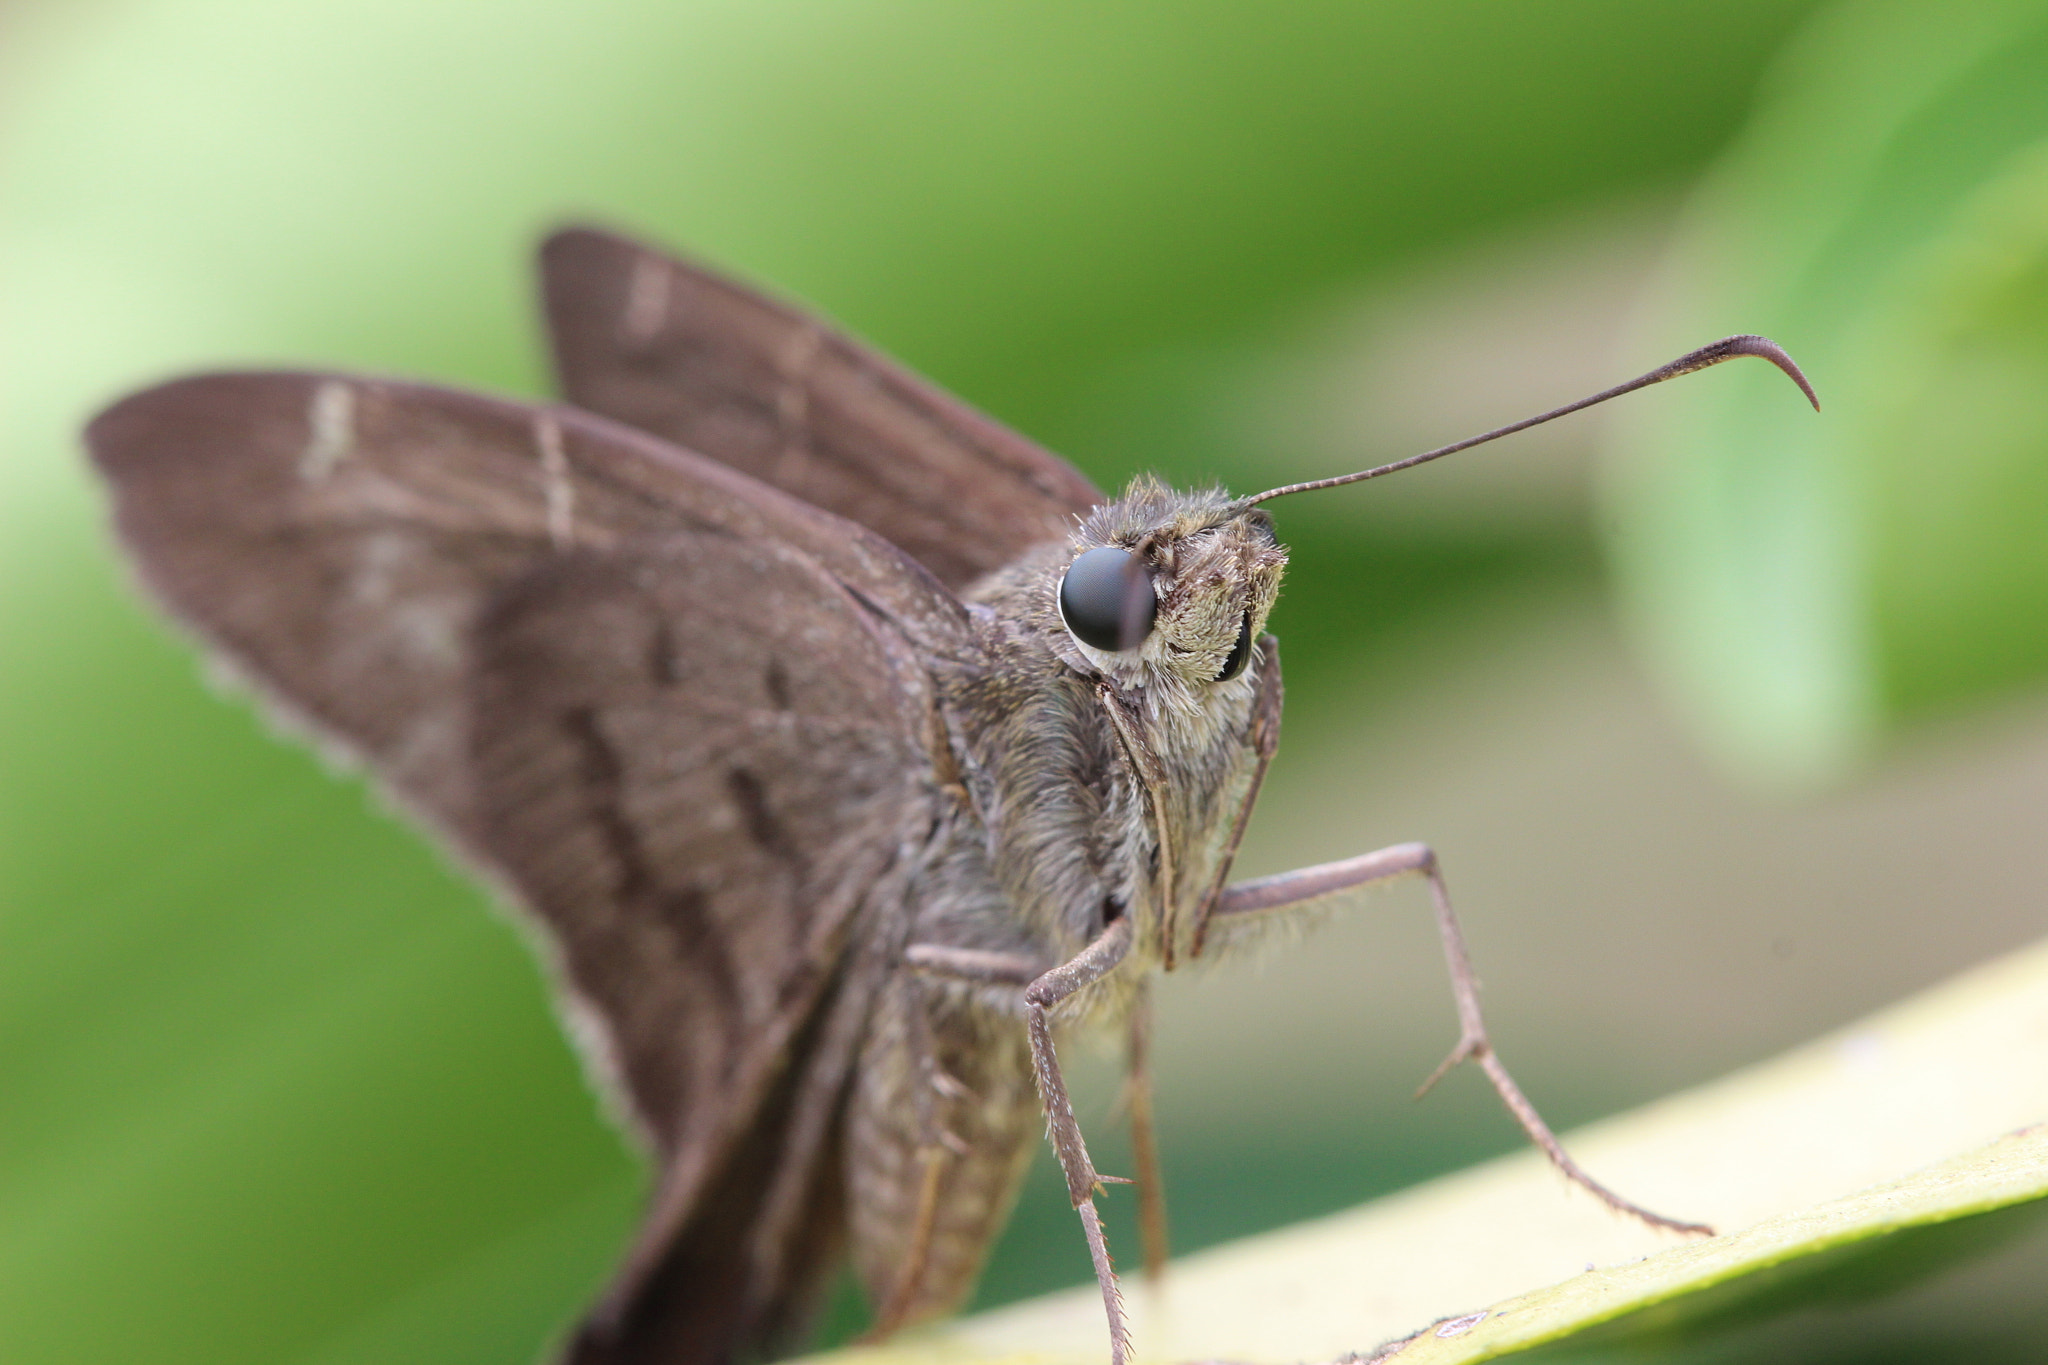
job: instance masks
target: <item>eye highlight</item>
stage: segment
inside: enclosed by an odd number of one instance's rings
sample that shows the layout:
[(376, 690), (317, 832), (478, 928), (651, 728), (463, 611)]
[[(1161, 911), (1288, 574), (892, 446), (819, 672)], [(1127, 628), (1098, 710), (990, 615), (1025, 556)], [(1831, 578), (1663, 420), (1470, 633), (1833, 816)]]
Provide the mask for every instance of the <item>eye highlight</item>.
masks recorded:
[(1148, 637), (1157, 615), (1157, 596), (1143, 563), (1129, 551), (1111, 545), (1090, 550), (1077, 557), (1062, 578), (1058, 594), (1059, 611), (1068, 629), (1079, 641), (1102, 651), (1119, 652), (1137, 647)]
[(1231, 680), (1242, 674), (1249, 662), (1252, 642), (1249, 612), (1241, 616), (1240, 629), (1237, 639), (1215, 680), (1219, 682)]

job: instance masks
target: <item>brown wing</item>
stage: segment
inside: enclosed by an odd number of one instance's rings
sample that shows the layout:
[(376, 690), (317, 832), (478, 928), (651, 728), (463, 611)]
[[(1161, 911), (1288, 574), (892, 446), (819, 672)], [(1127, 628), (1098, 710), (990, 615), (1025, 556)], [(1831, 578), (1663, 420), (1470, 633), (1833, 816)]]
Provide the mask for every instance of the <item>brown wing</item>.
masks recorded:
[(568, 981), (624, 1047), (615, 1060), (667, 1160), (656, 1205), (620, 1284), (573, 1354), (577, 1361), (716, 1359), (735, 1337), (750, 1342), (793, 1326), (840, 1240), (843, 1201), (835, 1198), (839, 1153), (826, 1136), (842, 1110), (852, 1046), (882, 968), (862, 947), (900, 935), (911, 849), (932, 824), (932, 803), (911, 776), (931, 763), (917, 748), (917, 670), (851, 591), (794, 548), (681, 531), (644, 550), (570, 556), (538, 568), (491, 605), (478, 629), (473, 741), (481, 816), (498, 858), (553, 928)]
[(540, 258), (545, 304), (560, 383), (570, 401), (705, 454), (870, 528), (904, 549), (955, 590), (1047, 539), (1061, 536), (1102, 497), (1071, 465), (819, 321), (710, 272), (608, 233), (580, 228), (556, 233), (543, 245)]
[(928, 826), (932, 735), (925, 657), (972, 651), (961, 607), (899, 551), (860, 528), (639, 433), (583, 415), (413, 386), (326, 375), (201, 376), (131, 397), (94, 421), (87, 440), (114, 490), (117, 526), (149, 584), (172, 610), (293, 716), (351, 755), (509, 888), (545, 927), (577, 1032), (614, 1077), (663, 1161), (658, 1202), (617, 1289), (579, 1347), (578, 1360), (716, 1360), (756, 1345), (797, 1315), (838, 1238), (829, 1145), (848, 1048), (876, 973), (848, 950), (901, 906), (901, 851)]

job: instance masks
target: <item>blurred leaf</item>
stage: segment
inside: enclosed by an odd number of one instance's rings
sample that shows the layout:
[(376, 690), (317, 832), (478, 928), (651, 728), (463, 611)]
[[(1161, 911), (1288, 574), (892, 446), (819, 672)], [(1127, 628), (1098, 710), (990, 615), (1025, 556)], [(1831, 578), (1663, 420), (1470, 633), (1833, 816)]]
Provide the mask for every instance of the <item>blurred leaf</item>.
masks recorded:
[(1827, 409), (1817, 421), (1775, 377), (1754, 370), (1693, 381), (1682, 394), (1631, 409), (1612, 444), (1618, 557), (1638, 621), (1714, 746), (1754, 777), (1796, 781), (1831, 775), (1898, 724), (2039, 684), (2048, 667), (2048, 20), (2040, 0), (1931, 6), (1907, 3), (1845, 5), (1814, 23), (1790, 49), (1750, 130), (1707, 184), (1681, 237), (1645, 353), (1660, 354), (1731, 331), (1766, 331), (1788, 347), (1816, 381)]
[[(1532, 1150), (1327, 1218), (1215, 1248), (1174, 1264), (1162, 1295), (1131, 1285), (1140, 1358), (1285, 1362), (1370, 1355), (1380, 1340), (1418, 1333), (1392, 1360), (1437, 1365), (1486, 1360), (1556, 1343), (1557, 1359), (1679, 1360), (1725, 1333), (1823, 1305), (1842, 1307), (1829, 1326), (1836, 1347), (1874, 1343), (1890, 1326), (1859, 1330), (1858, 1300), (1879, 1300), (2048, 1223), (2048, 1003), (2048, 942), (1986, 966), (1789, 1055), (1565, 1138), (1585, 1165), (1668, 1213), (1710, 1217), (1724, 1235), (1683, 1244), (1615, 1216), (1560, 1180)], [(813, 1358), (826, 1365), (945, 1365), (996, 1360), (1081, 1361), (1101, 1356), (1101, 1299), (1090, 1287), (906, 1335), (887, 1345)], [(1975, 1304), (1974, 1342), (2037, 1343), (2048, 1309), (2030, 1287), (2018, 1322)], [(1815, 1356), (1765, 1350), (1728, 1357), (1786, 1362)], [(2036, 1286), (2048, 1247), (2025, 1242)], [(1921, 1323), (1932, 1334), (1956, 1324)]]

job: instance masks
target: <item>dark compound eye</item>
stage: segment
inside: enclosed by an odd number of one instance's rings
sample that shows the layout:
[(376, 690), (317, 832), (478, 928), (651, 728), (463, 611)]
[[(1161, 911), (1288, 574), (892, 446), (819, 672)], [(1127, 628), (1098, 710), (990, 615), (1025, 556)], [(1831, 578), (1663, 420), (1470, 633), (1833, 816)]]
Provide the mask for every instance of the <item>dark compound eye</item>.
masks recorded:
[(1241, 617), (1240, 630), (1236, 641), (1215, 681), (1220, 682), (1234, 679), (1244, 671), (1249, 661), (1252, 643), (1249, 612)]
[(1079, 556), (1063, 576), (1058, 595), (1060, 612), (1067, 627), (1079, 640), (1099, 650), (1118, 652), (1138, 647), (1149, 634), (1157, 614), (1157, 598), (1148, 572), (1129, 551), (1116, 547), (1098, 547)]

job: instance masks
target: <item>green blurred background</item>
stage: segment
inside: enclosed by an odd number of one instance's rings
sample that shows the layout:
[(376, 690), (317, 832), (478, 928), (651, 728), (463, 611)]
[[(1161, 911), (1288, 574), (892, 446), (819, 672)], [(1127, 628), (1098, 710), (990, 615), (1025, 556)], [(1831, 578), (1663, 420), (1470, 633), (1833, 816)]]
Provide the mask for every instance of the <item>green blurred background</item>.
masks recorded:
[[(1234, 5), (284, 0), (0, 0), (0, 1356), (11, 1362), (526, 1362), (600, 1282), (634, 1215), (645, 1176), (588, 1097), (517, 935), (420, 841), (204, 680), (191, 652), (135, 603), (107, 546), (74, 433), (97, 404), (171, 372), (234, 364), (349, 366), (528, 394), (544, 391), (527, 254), (547, 226), (590, 217), (687, 249), (812, 304), (1114, 485), (1141, 468), (1248, 488), (1357, 467), (1541, 410), (1729, 331), (1770, 332), (1807, 365), (1829, 408), (1817, 419), (1782, 380), (1750, 362), (1373, 487), (1279, 505), (1296, 556), (1279, 616), (1291, 693), (1285, 745), (1241, 867), (1254, 874), (1415, 837), (1437, 844), (1463, 905), (1502, 1050), (1555, 1121), (1590, 1119), (1771, 1052), (2041, 931), (2048, 849), (2048, 4), (1647, 6), (1610, 0)], [(1422, 899), (1400, 891), (1302, 951), (1167, 984), (1160, 1065), (1169, 1194), (1182, 1250), (1344, 1205), (1515, 1144), (1481, 1082), (1460, 1076), (1420, 1107), (1404, 1098), (1454, 1032)], [(984, 1304), (1086, 1278), (1070, 1216), (1043, 1162), (981, 1290)], [(1115, 1154), (1109, 1066), (1084, 1065), (1084, 1119)]]

